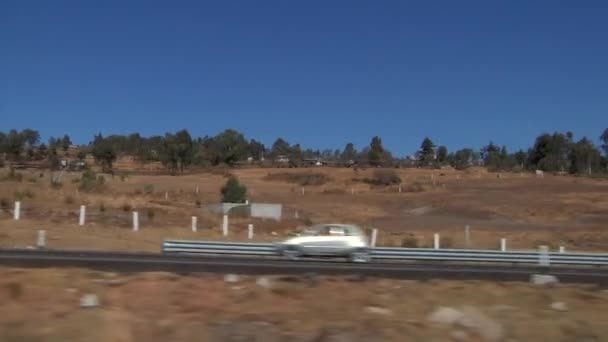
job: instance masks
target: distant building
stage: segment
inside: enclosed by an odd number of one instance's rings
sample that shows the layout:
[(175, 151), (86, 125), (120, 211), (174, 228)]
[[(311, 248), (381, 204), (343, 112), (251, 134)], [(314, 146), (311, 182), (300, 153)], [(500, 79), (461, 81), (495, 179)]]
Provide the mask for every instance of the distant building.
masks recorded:
[(278, 163), (289, 163), (290, 159), (286, 156), (284, 155), (280, 155), (274, 160)]

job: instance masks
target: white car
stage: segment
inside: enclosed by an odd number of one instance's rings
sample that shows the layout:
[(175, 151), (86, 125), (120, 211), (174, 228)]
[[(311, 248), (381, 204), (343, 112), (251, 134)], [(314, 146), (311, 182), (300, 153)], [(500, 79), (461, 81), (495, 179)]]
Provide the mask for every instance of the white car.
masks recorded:
[(367, 238), (359, 226), (347, 224), (322, 224), (314, 226), (295, 237), (274, 244), (280, 254), (292, 259), (296, 259), (300, 257), (309, 256), (328, 257), (326, 256), (339, 257), (346, 257), (355, 262), (366, 262), (370, 260), (369, 246)]

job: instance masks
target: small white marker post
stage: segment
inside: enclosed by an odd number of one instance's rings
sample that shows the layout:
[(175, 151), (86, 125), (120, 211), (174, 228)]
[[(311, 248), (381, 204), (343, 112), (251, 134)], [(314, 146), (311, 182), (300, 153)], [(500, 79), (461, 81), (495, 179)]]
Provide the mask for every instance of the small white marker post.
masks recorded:
[(133, 227), (132, 228), (133, 231), (136, 232), (139, 230), (139, 216), (137, 211), (133, 211), (132, 214)]
[(15, 201), (14, 206), (14, 220), (20, 220), (20, 216), (21, 202), (19, 201)]
[(375, 227), (372, 231), (371, 242), (371, 246), (374, 247), (376, 246), (377, 236), (378, 231), (377, 230)]
[(168, 200), (169, 198), (169, 194), (167, 190), (165, 193), (165, 200)]
[(565, 247), (564, 246), (560, 246), (559, 249), (559, 253), (565, 253)]
[(80, 226), (84, 226), (85, 222), (86, 211), (86, 207), (85, 205), (81, 205), (80, 207), (79, 218), (79, 224)]
[(402, 186), (400, 185), (398, 189), (398, 192), (401, 193), (402, 193)]
[(198, 194), (199, 194), (199, 186), (196, 186), (195, 193)]
[(440, 237), (438, 233), (435, 233), (434, 236), (434, 249), (440, 249)]
[(223, 236), (227, 236), (228, 234), (228, 215), (224, 215), (223, 218), (222, 230), (222, 234)]
[(197, 230), (197, 218), (196, 216), (192, 216), (191, 219), (191, 226), (192, 232), (196, 232)]
[(253, 239), (254, 233), (254, 226), (253, 224), (249, 224), (248, 227), (248, 239)]
[(539, 265), (545, 267), (549, 267), (550, 265), (550, 260), (548, 252), (549, 250), (548, 246), (544, 245), (543, 246), (539, 246)]
[(245, 203), (245, 205), (249, 205), (249, 200), (246, 200)]
[(500, 246), (502, 252), (506, 252), (507, 248), (507, 243), (506, 238), (501, 238), (500, 243), (501, 248)]
[(470, 227), (469, 225), (465, 225), (465, 243), (467, 248), (470, 247)]
[(46, 231), (44, 230), (39, 230), (38, 232), (37, 243), (37, 247), (40, 248), (46, 248), (46, 240), (47, 242), (46, 235)]
[(296, 220), (299, 219), (299, 213), (297, 209), (294, 214), (294, 217)]
[(304, 196), (305, 194), (305, 189), (303, 186), (301, 189), (301, 195)]

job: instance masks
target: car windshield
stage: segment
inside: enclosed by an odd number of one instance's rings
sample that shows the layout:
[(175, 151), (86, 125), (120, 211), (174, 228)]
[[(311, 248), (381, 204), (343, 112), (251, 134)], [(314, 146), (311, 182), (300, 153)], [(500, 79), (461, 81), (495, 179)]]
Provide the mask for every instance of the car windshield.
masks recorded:
[(336, 236), (341, 236), (339, 235), (347, 236), (358, 235), (357, 230), (353, 227), (348, 226), (328, 225), (316, 225), (311, 227), (304, 230), (301, 235), (308, 236), (325, 236), (329, 235)]

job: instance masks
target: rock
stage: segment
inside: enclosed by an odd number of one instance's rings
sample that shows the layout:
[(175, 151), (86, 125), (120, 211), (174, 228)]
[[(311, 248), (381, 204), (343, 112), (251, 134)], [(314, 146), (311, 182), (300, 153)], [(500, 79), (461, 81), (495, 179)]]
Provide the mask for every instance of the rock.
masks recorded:
[(491, 319), (475, 308), (470, 306), (465, 306), (462, 311), (451, 307), (441, 307), (434, 311), (429, 317), (430, 322), (449, 325), (454, 324), (473, 330), (486, 341), (494, 342), (495, 341), (499, 341), (503, 338), (504, 332), (502, 326), (497, 322)]
[(504, 333), (502, 325), (483, 314), (482, 312), (475, 308), (470, 306), (465, 306), (462, 311), (463, 315), (458, 324), (476, 331), (484, 340), (493, 342), (502, 340)]
[(468, 341), (470, 337), (469, 336), (466, 331), (460, 330), (456, 330), (451, 333), (450, 336), (454, 341), (461, 342)]
[(78, 290), (74, 288), (68, 288), (64, 290), (66, 291), (66, 292), (70, 294), (75, 294)]
[(80, 307), (85, 308), (93, 308), (99, 306), (99, 300), (96, 294), (86, 294), (81, 297), (80, 302)]
[(270, 279), (266, 277), (259, 277), (258, 279), (257, 277), (256, 284), (259, 286), (267, 289), (271, 287), (272, 284), (271, 283)]
[(434, 323), (447, 324), (454, 324), (460, 321), (463, 317), (463, 313), (456, 309), (449, 307), (441, 307), (436, 310), (429, 316), (428, 320)]
[(234, 274), (226, 274), (224, 277), (224, 281), (228, 283), (235, 283), (239, 281), (240, 279), (238, 275)]
[(558, 284), (559, 282), (558, 278), (552, 275), (540, 274), (533, 274), (531, 277), (530, 281), (535, 285), (540, 286), (544, 286)]
[(364, 309), (364, 311), (367, 313), (381, 315), (385, 316), (389, 316), (393, 314), (392, 310), (380, 307), (373, 306), (369, 306)]
[(554, 310), (557, 311), (567, 311), (568, 309), (566, 303), (562, 302), (553, 302), (550, 307)]

